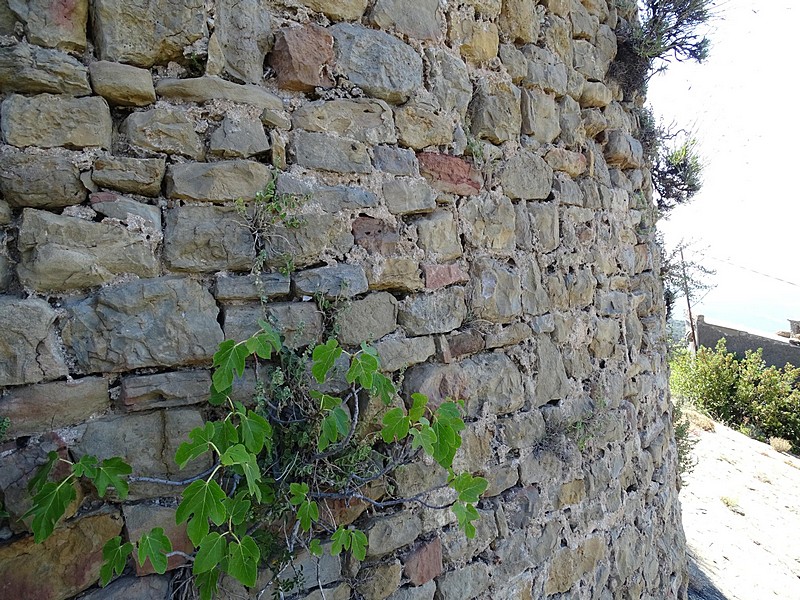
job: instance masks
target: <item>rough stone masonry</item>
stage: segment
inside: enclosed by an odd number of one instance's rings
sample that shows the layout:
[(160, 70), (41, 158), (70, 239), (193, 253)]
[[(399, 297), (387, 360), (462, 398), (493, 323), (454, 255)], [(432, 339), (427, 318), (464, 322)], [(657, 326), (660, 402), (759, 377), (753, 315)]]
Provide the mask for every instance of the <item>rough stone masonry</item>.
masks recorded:
[[(175, 478), (174, 450), (188, 431), (202, 422), (212, 354), (224, 338), (244, 338), (265, 314), (284, 330), (289, 344), (299, 349), (322, 339), (326, 321), (311, 296), (337, 299), (341, 343), (373, 342), (387, 371), (403, 375), (403, 393), (422, 391), (436, 401), (448, 396), (465, 400), (468, 425), (458, 466), (488, 478), (476, 539), (466, 541), (449, 514), (412, 507), (392, 514), (363, 514), (358, 522), (369, 534), (369, 553), (363, 564), (327, 557), (318, 568), (326, 599), (408, 600), (530, 599), (657, 600), (685, 597), (686, 575), (665, 356), (664, 313), (653, 227), (650, 179), (637, 138), (636, 102), (606, 75), (616, 53), (616, 32), (635, 16), (635, 2), (597, 0), (0, 0), (0, 415), (11, 419), (0, 450), (0, 490), (7, 517), (0, 524), (0, 597), (42, 599), (164, 599), (171, 577), (131, 571), (104, 590), (95, 588), (104, 540), (164, 526), (178, 548), (185, 533), (174, 524), (175, 488), (137, 484), (126, 504), (104, 506), (86, 494), (49, 540), (36, 546), (21, 516), (29, 505), (25, 485), (48, 452), (125, 456), (138, 474)], [(265, 249), (259, 286), (250, 272), (257, 260), (253, 234), (233, 203), (250, 201), (272, 181), (280, 192), (301, 197), (299, 229), (277, 227)], [(397, 494), (411, 494), (442, 479), (432, 465), (414, 464), (395, 474)], [(300, 556), (306, 600), (322, 598), (311, 558)], [(256, 597), (228, 582), (221, 597)]]

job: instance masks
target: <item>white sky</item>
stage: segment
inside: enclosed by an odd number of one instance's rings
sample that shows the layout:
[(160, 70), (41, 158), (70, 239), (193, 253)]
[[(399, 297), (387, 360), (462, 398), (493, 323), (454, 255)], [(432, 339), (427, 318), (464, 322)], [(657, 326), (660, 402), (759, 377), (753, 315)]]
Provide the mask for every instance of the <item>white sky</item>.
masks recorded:
[[(670, 246), (681, 239), (694, 240), (696, 249), (705, 249), (701, 262), (717, 270), (716, 287), (693, 311), (705, 315), (708, 320), (771, 333), (788, 327), (787, 318), (800, 319), (800, 192), (797, 188), (800, 169), (800, 112), (795, 103), (800, 95), (797, 40), (800, 29), (800, 4), (793, 0), (723, 0), (709, 34), (712, 44), (710, 57), (704, 64), (672, 64), (666, 74), (651, 79), (648, 96), (657, 116), (695, 130), (704, 164), (703, 188), (691, 205), (675, 209), (668, 220), (660, 225)], [(686, 305), (684, 300), (675, 315)]]

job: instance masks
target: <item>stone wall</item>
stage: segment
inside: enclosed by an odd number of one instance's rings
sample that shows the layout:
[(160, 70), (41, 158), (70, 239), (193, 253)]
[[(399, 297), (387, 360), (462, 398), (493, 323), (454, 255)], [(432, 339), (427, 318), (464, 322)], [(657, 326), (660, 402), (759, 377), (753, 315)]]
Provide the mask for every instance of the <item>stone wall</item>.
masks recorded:
[[(161, 523), (179, 544), (182, 533), (174, 524), (174, 488), (137, 484), (124, 505), (103, 505), (86, 492), (48, 542), (34, 546), (20, 517), (28, 507), (25, 484), (47, 453), (123, 455), (140, 475), (178, 476), (174, 448), (203, 418), (211, 357), (222, 338), (242, 338), (265, 313), (298, 349), (320, 339), (326, 324), (314, 296), (336, 300), (341, 343), (374, 342), (386, 369), (403, 375), (403, 390), (465, 399), (468, 425), (458, 465), (488, 478), (476, 539), (467, 542), (448, 513), (414, 509), (360, 520), (369, 535), (370, 553), (363, 565), (328, 557), (319, 567), (327, 598), (405, 599), (659, 599), (685, 597), (685, 564), (666, 373), (664, 313), (653, 232), (649, 174), (643, 166), (634, 105), (606, 75), (616, 54), (617, 32), (633, 14), (606, 0), (43, 0), (0, 0), (0, 194), (0, 415), (11, 419), (0, 457), (0, 489), (9, 515), (0, 529), (0, 597), (60, 600), (82, 593), (96, 582), (102, 542), (121, 532), (132, 537)], [(299, 230), (277, 226), (268, 238), (260, 286), (250, 271), (257, 260), (253, 234), (233, 203), (252, 200), (272, 181), (279, 192), (301, 197)], [(170, 579), (141, 572), (126, 575), (104, 590), (89, 590), (87, 598), (164, 598)], [(396, 475), (398, 494), (411, 493), (441, 477), (430, 465), (417, 464)], [(313, 564), (299, 556), (311, 588)], [(250, 597), (231, 586), (229, 597)]]
[(739, 358), (743, 358), (748, 351), (754, 351), (760, 348), (764, 351), (762, 356), (766, 364), (782, 369), (788, 363), (794, 366), (800, 365), (800, 347), (790, 344), (788, 340), (783, 340), (777, 337), (771, 338), (753, 333), (719, 325), (707, 322), (703, 315), (698, 315), (695, 321), (698, 345), (713, 349), (720, 339), (725, 339), (727, 351), (735, 353)]

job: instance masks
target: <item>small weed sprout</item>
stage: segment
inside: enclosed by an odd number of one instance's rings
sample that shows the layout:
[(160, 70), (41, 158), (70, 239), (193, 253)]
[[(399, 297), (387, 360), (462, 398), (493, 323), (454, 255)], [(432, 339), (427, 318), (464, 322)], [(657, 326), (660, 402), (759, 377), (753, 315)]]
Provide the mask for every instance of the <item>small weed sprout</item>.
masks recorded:
[(780, 453), (789, 453), (792, 447), (792, 443), (787, 440), (779, 437), (770, 437), (769, 440), (770, 446), (776, 451)]

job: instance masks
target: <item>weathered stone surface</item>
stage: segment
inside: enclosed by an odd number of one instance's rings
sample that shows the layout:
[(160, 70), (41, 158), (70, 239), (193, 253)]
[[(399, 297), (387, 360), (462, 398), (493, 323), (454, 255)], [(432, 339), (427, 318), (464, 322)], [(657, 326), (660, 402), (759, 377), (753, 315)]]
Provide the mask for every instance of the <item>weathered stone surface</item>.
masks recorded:
[(558, 97), (566, 94), (568, 77), (566, 65), (553, 53), (547, 49), (528, 44), (521, 49), (528, 59), (528, 73), (523, 82), (527, 87), (538, 87), (545, 92), (554, 94)]
[(563, 548), (556, 553), (549, 570), (545, 584), (544, 591), (547, 595), (568, 591), (572, 586), (586, 574), (592, 571), (600, 560), (606, 556), (607, 548), (605, 541), (600, 537), (596, 536), (588, 539), (576, 548)]
[(395, 175), (413, 175), (417, 168), (416, 157), (413, 151), (387, 146), (377, 146), (373, 148), (373, 162), (376, 169)]
[(332, 35), (322, 27), (314, 24), (310, 24), (299, 27), (282, 28), (276, 34), (275, 44), (269, 60), (277, 75), (278, 86), (284, 89), (305, 92), (313, 91), (317, 87), (328, 88), (333, 86), (333, 82), (328, 71), (334, 60), (334, 40)]
[(212, 135), (209, 142), (209, 154), (223, 158), (248, 158), (266, 153), (270, 148), (270, 144), (260, 120), (255, 118), (238, 118), (226, 117)]
[(353, 184), (345, 185), (328, 186), (315, 183), (307, 178), (282, 173), (278, 175), (278, 179), (276, 191), (280, 194), (289, 194), (299, 198), (305, 198), (304, 204), (314, 203), (319, 205), (322, 210), (328, 214), (337, 215), (342, 211), (361, 210), (367, 208), (374, 208), (378, 206), (378, 199), (377, 195)]
[(364, 341), (374, 341), (395, 330), (397, 326), (398, 310), (398, 303), (392, 295), (386, 292), (377, 292), (369, 295), (361, 300), (353, 301), (338, 313), (338, 323), (340, 327), (339, 340), (343, 345), (357, 345)]
[(203, 364), (210, 360), (222, 338), (222, 333), (216, 320), (218, 311), (212, 296), (197, 283), (185, 279), (167, 277), (134, 281), (102, 289), (96, 295), (67, 307), (68, 319), (61, 330), (64, 341), (74, 354), (79, 368), (87, 372), (107, 371), (116, 372), (146, 367)]
[(412, 103), (408, 103), (399, 108), (395, 109), (395, 119), (400, 143), (407, 147), (419, 150), (429, 146), (448, 145), (453, 141), (453, 126), (449, 120), (427, 108)]
[(59, 351), (53, 325), (57, 317), (56, 312), (44, 301), (37, 299), (22, 300), (5, 296), (0, 296), (0, 353), (0, 385), (18, 385), (59, 378), (68, 374), (64, 360)]
[(486, 139), (496, 144), (511, 140), (515, 140), (519, 137), (522, 125), (521, 106), (521, 97), (519, 89), (510, 84), (500, 82), (491, 84), (481, 80), (469, 106), (469, 113), (471, 120), (471, 130), (476, 137)]
[(97, 94), (103, 96), (111, 105), (126, 106), (146, 106), (155, 102), (156, 97), (151, 74), (148, 70), (109, 61), (98, 61), (90, 64), (89, 70), (93, 91)]
[(552, 190), (553, 173), (552, 169), (543, 158), (527, 150), (522, 150), (507, 161), (504, 169), (500, 175), (500, 179), (505, 194), (512, 199), (518, 199), (531, 200), (546, 199)]
[(479, 173), (471, 163), (457, 157), (441, 154), (423, 152), (418, 154), (419, 166), (421, 175), (426, 178), (434, 189), (442, 192), (468, 196), (476, 194), (481, 190), (482, 180)]
[(387, 207), (391, 213), (400, 215), (430, 212), (436, 207), (434, 192), (424, 179), (396, 178), (384, 183), (382, 190)]
[(95, 414), (103, 412), (109, 407), (108, 380), (100, 377), (88, 377), (64, 382), (44, 383), (26, 387), (10, 388), (0, 397), (0, 415), (10, 418), (11, 424), (6, 434), (6, 438), (14, 438), (24, 435), (31, 435), (80, 423)]
[(477, 561), (455, 571), (451, 571), (437, 578), (437, 590), (435, 596), (435, 600), (462, 600), (475, 598), (481, 595), (489, 586), (489, 567), (483, 562)]
[(404, 102), (422, 83), (422, 60), (418, 53), (397, 38), (386, 33), (351, 24), (337, 24), (330, 29), (336, 41), (335, 46), (337, 65), (349, 80), (370, 95), (394, 103)]
[(449, 261), (460, 257), (463, 253), (457, 225), (452, 212), (445, 210), (437, 210), (430, 215), (417, 220), (418, 244), (426, 253), (427, 258), (433, 260)]
[(438, 10), (439, 4), (438, 0), (378, 0), (370, 13), (370, 19), (372, 23), (383, 29), (393, 29), (410, 37), (426, 40), (435, 40), (441, 37), (441, 32), (444, 21), (443, 17)]
[(408, 511), (402, 511), (389, 516), (376, 518), (368, 524), (368, 539), (367, 556), (372, 557), (382, 556), (409, 544), (413, 543), (422, 531), (422, 525), (418, 514)]
[(549, 336), (540, 334), (537, 338), (537, 372), (535, 392), (535, 402), (539, 407), (553, 400), (560, 400), (566, 398), (569, 393), (569, 385), (564, 366), (562, 355)]
[[(0, 200), (0, 225), (8, 225), (12, 220), (13, 214), (8, 202), (4, 200)], [(0, 188), (0, 192), (2, 192), (2, 188)], [(1, 173), (0, 177), (2, 177)], [(2, 182), (1, 178), (0, 182)]]
[(123, 377), (121, 381), (121, 391), (120, 398), (127, 411), (147, 410), (155, 408), (166, 408), (199, 403), (207, 400), (211, 384), (210, 374), (206, 371), (178, 371), (155, 374)]
[(289, 294), (291, 281), (289, 277), (280, 273), (261, 273), (256, 275), (236, 276), (229, 276), (225, 274), (217, 274), (214, 294), (218, 301), (257, 300), (261, 298), (271, 298)]
[(18, 244), (20, 255), (18, 275), (23, 285), (39, 290), (62, 291), (99, 285), (111, 281), (118, 275), (130, 273), (145, 277), (155, 276), (158, 272), (158, 263), (153, 253), (154, 249), (146, 236), (117, 225), (90, 222), (79, 218), (58, 216), (48, 212), (27, 208), (23, 212), (23, 220), (20, 228)]
[(107, 156), (98, 158), (94, 163), (92, 173), (92, 181), (97, 185), (128, 193), (132, 193), (155, 197), (161, 194), (161, 183), (166, 170), (165, 159), (161, 158), (143, 159)]
[(299, 0), (303, 5), (315, 11), (322, 12), (328, 17), (334, 21), (357, 20), (362, 17), (368, 4), (368, 0)]
[(349, 250), (354, 242), (349, 222), (342, 218), (324, 214), (308, 214), (303, 216), (301, 225), (296, 228), (292, 227), (276, 226), (272, 232), (270, 243), (265, 249), (267, 265), (273, 267), (281, 267), (286, 265), (286, 260), (290, 259), (295, 267), (302, 267), (320, 262), (322, 255), (341, 254)]
[(460, 266), (455, 264), (447, 265), (437, 265), (423, 264), (422, 266), (425, 276), (425, 286), (429, 289), (433, 290), (459, 283), (465, 283), (469, 281), (469, 276)]
[(299, 272), (293, 275), (294, 294), (298, 296), (320, 294), (327, 298), (350, 298), (368, 291), (368, 283), (363, 267), (357, 265), (343, 264), (333, 266), (311, 269)]
[(318, 101), (306, 104), (292, 114), (292, 123), (295, 128), (313, 132), (332, 133), (369, 144), (393, 144), (397, 141), (392, 110), (386, 103), (380, 100), (362, 99), (338, 99), (330, 101)]
[(535, 43), (539, 37), (540, 21), (536, 12), (536, 0), (504, 0), (500, 15), (499, 24), (501, 30), (513, 41), (520, 43)]
[(596, 107), (601, 108), (610, 104), (613, 99), (613, 95), (611, 91), (607, 86), (600, 82), (587, 82), (584, 86), (579, 100), (581, 107), (586, 108)]
[(406, 558), (404, 562), (404, 569), (405, 575), (411, 582), (414, 586), (422, 586), (441, 574), (442, 570), (442, 548), (440, 539), (436, 537), (411, 553)]
[(433, 337), (416, 337), (414, 338), (401, 338), (384, 340), (373, 344), (380, 359), (381, 369), (387, 372), (392, 372), (402, 370), (412, 365), (424, 362), (436, 352)]
[(64, 600), (93, 585), (99, 578), (100, 567), (103, 561), (102, 548), (108, 540), (120, 534), (124, 523), (117, 512), (103, 512), (78, 519), (67, 526), (56, 530), (53, 535), (40, 544), (35, 544), (32, 537), (23, 538), (11, 544), (0, 547), (0, 595), (6, 598), (35, 598), (39, 600)]
[(514, 251), (516, 243), (515, 212), (513, 205), (507, 197), (494, 194), (483, 194), (468, 200), (461, 207), (461, 216), (465, 224), (465, 237), (473, 246), (499, 254), (508, 254)]
[(549, 143), (555, 140), (561, 133), (561, 129), (556, 102), (553, 96), (535, 89), (523, 88), (521, 102), (522, 120), (522, 133), (533, 136), (538, 142)]
[(468, 14), (462, 14), (455, 17), (450, 24), (449, 38), (453, 45), (459, 49), (461, 55), (466, 61), (479, 64), (487, 62), (497, 56), (499, 45), (499, 30), (495, 23), (479, 20)]
[(223, 270), (242, 271), (251, 269), (255, 260), (255, 250), (253, 236), (236, 209), (231, 207), (201, 206), (194, 205), (174, 208), (167, 210), (164, 249), (164, 258), (169, 268), (176, 271), (199, 272), (211, 272)]
[(389, 596), (396, 590), (400, 583), (402, 574), (402, 569), (400, 561), (396, 560), (387, 564), (379, 564), (374, 566), (366, 567), (359, 572), (359, 578), (360, 584), (355, 587), (358, 592), (365, 600), (383, 600)]
[(353, 220), (352, 227), (355, 243), (364, 248), (369, 252), (378, 254), (389, 255), (394, 254), (397, 249), (399, 242), (399, 235), (397, 225), (391, 225), (382, 220), (364, 216), (360, 216)]
[(341, 173), (369, 173), (373, 171), (371, 161), (366, 145), (358, 141), (323, 133), (315, 133), (298, 130), (293, 133), (292, 142), (292, 149), (295, 155), (297, 164), (306, 167)]
[(88, 0), (72, 0), (62, 3), (55, 3), (48, 0), (9, 0), (8, 5), (20, 21), (24, 23), (25, 34), (29, 42), (36, 45), (68, 51), (82, 52), (86, 47), (86, 32), (89, 4)]
[(522, 314), (520, 277), (516, 270), (506, 264), (487, 258), (481, 258), (473, 263), (472, 275), (473, 285), (470, 305), (477, 317), (495, 323), (508, 323)]
[[(272, 31), (270, 10), (257, 0), (222, 0), (216, 4), (215, 30), (209, 43), (209, 61), (216, 60), (225, 74), (239, 81), (256, 84), (262, 81), (264, 58), (269, 50)], [(220, 56), (214, 56), (215, 51)]]
[(452, 287), (429, 294), (421, 294), (407, 297), (400, 305), (398, 321), (404, 328), (409, 335), (415, 336), (449, 332), (461, 326), (467, 314), (464, 289), (460, 287)]
[[(156, 503), (124, 504), (123, 513), (129, 540), (138, 540), (154, 528), (159, 527), (171, 542), (172, 550), (189, 554), (193, 553), (194, 549), (186, 533), (186, 523), (176, 524), (176, 508), (163, 506)], [(140, 566), (139, 561), (135, 559), (134, 563), (137, 575), (142, 576), (154, 573), (152, 563), (148, 560)], [(167, 557), (167, 571), (172, 570), (187, 562), (186, 558), (180, 555), (175, 555)]]
[(108, 149), (111, 145), (112, 123), (108, 105), (104, 99), (97, 97), (73, 98), (61, 95), (43, 94), (30, 97), (12, 94), (3, 101), (1, 111), (1, 128), (5, 142), (18, 147), (35, 146), (50, 148), (62, 146), (75, 149), (97, 146)]
[(560, 228), (558, 212), (558, 206), (554, 203), (529, 203), (528, 207), (535, 244), (539, 250), (546, 253), (555, 250), (558, 246), (560, 242)]
[(269, 109), (275, 111), (283, 111), (283, 104), (281, 99), (259, 86), (250, 84), (238, 84), (230, 82), (215, 76), (205, 76), (197, 78), (181, 79), (165, 78), (156, 83), (156, 92), (159, 97), (171, 100), (202, 103), (214, 100), (226, 100), (237, 103), (252, 105), (262, 109)]
[(322, 315), (313, 302), (281, 302), (267, 304), (265, 308), (259, 303), (225, 305), (223, 309), (225, 338), (240, 341), (247, 339), (259, 330), (258, 320), (266, 318), (273, 326), (285, 336), (285, 346), (294, 350), (318, 342), (323, 330)]
[(181, 109), (165, 108), (155, 108), (147, 111), (133, 113), (123, 121), (120, 130), (128, 139), (133, 146), (152, 152), (183, 155), (200, 161), (204, 155), (204, 149), (203, 142), (195, 131), (194, 124)]
[(378, 257), (367, 265), (367, 273), (370, 289), (377, 290), (390, 290), (404, 292), (418, 291), (423, 287), (418, 262), (414, 259), (402, 257)]
[(527, 60), (522, 52), (512, 44), (505, 43), (500, 45), (499, 52), (500, 58), (508, 73), (512, 81), (515, 85), (521, 83), (527, 74)]
[(87, 191), (80, 179), (79, 169), (70, 161), (61, 157), (37, 154), (33, 155), (17, 152), (8, 152), (0, 155), (0, 192), (9, 206), (17, 208), (22, 207), (47, 208), (53, 209), (82, 203), (87, 198)]
[(428, 76), (430, 83), (431, 91), (444, 111), (456, 113), (463, 118), (466, 114), (468, 106), (473, 94), (473, 88), (467, 67), (461, 59), (440, 48), (429, 48), (424, 51), (430, 67), (430, 72)]
[(388, 600), (433, 600), (436, 587), (435, 581), (430, 581), (419, 587), (410, 586), (406, 586), (399, 589), (388, 598)]
[(352, 589), (347, 583), (342, 583), (332, 588), (325, 588), (324, 591), (317, 589), (313, 591), (302, 599), (304, 600), (350, 600), (352, 593)]
[(129, 600), (133, 599), (140, 600), (162, 600), (169, 592), (171, 575), (159, 576), (152, 575), (143, 577), (129, 576), (121, 577), (113, 581), (106, 587), (93, 590), (82, 596), (82, 600)]
[(6, 35), (10, 36), (15, 34), (15, 29), (17, 21), (17, 17), (8, 6), (8, 0), (2, 0), (0, 3), (0, 35)]
[(500, 421), (502, 425), (502, 436), (503, 442), (512, 448), (519, 449), (535, 446), (538, 442), (544, 438), (546, 431), (544, 420), (539, 410), (532, 410), (532, 411), (516, 414), (511, 417), (505, 418)]
[(142, 232), (145, 236), (150, 235), (150, 239), (155, 243), (162, 238), (161, 211), (159, 207), (141, 202), (110, 192), (96, 192), (90, 195), (91, 208), (99, 214), (119, 221)]
[(206, 164), (196, 163), (173, 164), (168, 168), (166, 179), (166, 194), (169, 198), (193, 201), (227, 202), (242, 199), (246, 201), (253, 200), (258, 192), (262, 191), (272, 177), (269, 167), (263, 164), (247, 160), (232, 160)]
[(41, 48), (22, 42), (11, 46), (0, 48), (0, 88), (7, 92), (26, 93), (42, 93), (65, 94), (80, 96), (91, 94), (86, 67), (70, 55), (54, 50)]
[(576, 178), (585, 172), (588, 166), (588, 162), (584, 154), (567, 150), (562, 148), (551, 148), (545, 155), (544, 159), (553, 170), (566, 172), (570, 177)]
[(604, 156), (608, 165), (613, 166), (617, 166), (624, 169), (637, 168), (642, 165), (643, 155), (642, 145), (637, 139), (621, 130), (608, 131), (608, 140), (604, 150)]
[(92, 18), (95, 46), (101, 59), (132, 64), (141, 67), (149, 67), (155, 64), (165, 64), (169, 61), (182, 58), (183, 48), (206, 35), (205, 9), (202, 0), (183, 0), (171, 3), (163, 3), (156, 0), (98, 0), (92, 3)]

